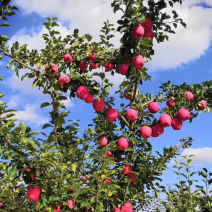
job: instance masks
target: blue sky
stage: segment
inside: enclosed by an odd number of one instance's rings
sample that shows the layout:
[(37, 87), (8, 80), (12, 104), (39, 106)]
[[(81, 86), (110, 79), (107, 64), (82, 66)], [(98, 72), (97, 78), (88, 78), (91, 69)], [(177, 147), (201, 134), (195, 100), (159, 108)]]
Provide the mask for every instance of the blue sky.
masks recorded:
[[(155, 54), (153, 61), (148, 64), (149, 72), (152, 77), (152, 83), (146, 82), (139, 89), (144, 93), (158, 93), (160, 84), (169, 80), (174, 84), (181, 84), (185, 82), (189, 84), (202, 82), (211, 79), (212, 75), (212, 47), (211, 43), (212, 37), (212, 4), (211, 0), (189, 0), (181, 6), (177, 5), (176, 9), (188, 25), (187, 29), (179, 27), (176, 34), (170, 36), (170, 41), (159, 45), (154, 42)], [(66, 1), (48, 0), (44, 2), (40, 0), (31, 0), (30, 3), (26, 0), (13, 0), (12, 3), (20, 8), (16, 16), (11, 17), (9, 20), (11, 27), (5, 28), (3, 33), (11, 38), (11, 43), (17, 40), (22, 44), (27, 43), (30, 48), (44, 48), (41, 36), (44, 32), (42, 23), (45, 22), (44, 17), (59, 17), (60, 30), (64, 36), (77, 27), (83, 33), (91, 33), (97, 40), (100, 28), (103, 26), (102, 22), (108, 19), (115, 24), (121, 14), (113, 14), (108, 1), (104, 1), (92, 0), (87, 3), (75, 3), (75, 10), (81, 11), (79, 16), (71, 7), (73, 0)], [(9, 60), (5, 58), (4, 63), (0, 62), (0, 71), (4, 78), (4, 83), (1, 83), (1, 92), (6, 94), (5, 100), (11, 108), (18, 109), (17, 117), (20, 118), (35, 130), (41, 129), (42, 125), (48, 121), (48, 109), (38, 110), (41, 103), (49, 100), (36, 89), (31, 88), (31, 82), (27, 80), (21, 83), (19, 79), (11, 71), (6, 69), (6, 64)], [(195, 152), (196, 156), (194, 160), (195, 170), (199, 170), (203, 167), (210, 169), (212, 159), (211, 136), (212, 138), (211, 123), (212, 114), (203, 113), (191, 123), (185, 122), (181, 131), (174, 131), (171, 127), (166, 129), (163, 135), (157, 138), (150, 138), (149, 140), (153, 146), (153, 151), (162, 151), (163, 147), (168, 147), (179, 142), (179, 139), (190, 136), (194, 139), (192, 149), (186, 150), (191, 154)], [(78, 99), (65, 102), (71, 112), (69, 119), (81, 119), (81, 133), (87, 126), (95, 116), (92, 106), (85, 103)], [(175, 177), (171, 169), (163, 173), (164, 184), (175, 183)], [(116, 88), (123, 79), (120, 75), (116, 75), (114, 78), (110, 77)], [(119, 45), (118, 41), (121, 35), (116, 35), (113, 41), (116, 47)], [(121, 101), (117, 100), (117, 105), (120, 105)], [(167, 12), (172, 11), (168, 7)], [(87, 9), (90, 13), (84, 13)], [(41, 1), (43, 6), (40, 7)]]

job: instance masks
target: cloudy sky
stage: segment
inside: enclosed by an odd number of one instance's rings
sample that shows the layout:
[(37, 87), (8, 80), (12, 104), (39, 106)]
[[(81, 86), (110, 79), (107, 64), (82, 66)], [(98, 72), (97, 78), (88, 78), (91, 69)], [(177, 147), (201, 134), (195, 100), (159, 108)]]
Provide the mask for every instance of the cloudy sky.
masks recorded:
[[(170, 35), (169, 41), (161, 44), (154, 43), (155, 54), (152, 61), (147, 64), (153, 83), (146, 82), (140, 89), (145, 93), (158, 93), (158, 88), (160, 84), (170, 80), (175, 84), (181, 84), (185, 82), (189, 84), (202, 82), (211, 79), (212, 75), (212, 47), (211, 43), (212, 37), (212, 0), (187, 0), (183, 5), (176, 5), (175, 9), (187, 24), (187, 30), (180, 26), (176, 31), (176, 34)], [(11, 27), (4, 29), (4, 34), (8, 35), (11, 39), (9, 45), (17, 40), (22, 44), (28, 44), (29, 49), (36, 48), (38, 50), (45, 47), (42, 36), (46, 31), (42, 25), (45, 17), (58, 17), (60, 26), (59, 30), (64, 36), (71, 33), (75, 28), (79, 29), (81, 35), (88, 33), (92, 35), (96, 41), (99, 39), (99, 33), (104, 21), (108, 20), (117, 26), (116, 22), (120, 17), (121, 13), (113, 14), (110, 4), (113, 0), (44, 0), (12, 0), (12, 4), (16, 5), (20, 9), (16, 16), (10, 18)], [(21, 81), (12, 71), (6, 69), (8, 59), (0, 63), (0, 71), (4, 78), (4, 82), (1, 85), (1, 92), (6, 94), (5, 100), (11, 108), (19, 109), (16, 116), (31, 126), (36, 130), (41, 128), (43, 124), (48, 121), (48, 109), (39, 110), (41, 103), (49, 99), (37, 89), (32, 88), (32, 81), (28, 80)], [(187, 154), (195, 154), (193, 163), (196, 171), (204, 167), (210, 167), (212, 162), (212, 148), (211, 114), (202, 113), (199, 118), (194, 120), (192, 124), (184, 123), (183, 129), (179, 132), (175, 131), (171, 128), (167, 129), (163, 135), (158, 138), (151, 138), (150, 140), (155, 150), (162, 151), (163, 146), (167, 147), (174, 145), (183, 137), (192, 136), (194, 140), (192, 148), (180, 152), (184, 155)], [(64, 102), (71, 112), (70, 119), (76, 119), (81, 118), (81, 130), (84, 130), (89, 122), (95, 115), (92, 107), (77, 99), (72, 101), (68, 100)], [(166, 171), (163, 177), (166, 183), (173, 183), (172, 172)], [(114, 77), (109, 77), (116, 87), (123, 79), (119, 74)], [(114, 45), (118, 48), (120, 36), (118, 33), (113, 40)], [(21, 70), (19, 75), (23, 75), (27, 71)], [(172, 8), (167, 8), (166, 10), (169, 14)], [(88, 115), (86, 120), (84, 110)]]

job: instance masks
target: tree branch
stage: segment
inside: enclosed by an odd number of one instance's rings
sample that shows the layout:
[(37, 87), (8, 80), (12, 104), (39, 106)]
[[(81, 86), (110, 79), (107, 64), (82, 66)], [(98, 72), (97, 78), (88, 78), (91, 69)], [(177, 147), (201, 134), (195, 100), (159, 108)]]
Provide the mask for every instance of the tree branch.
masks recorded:
[(163, 97), (159, 97), (156, 99), (151, 100), (141, 105), (140, 107), (143, 107), (150, 104), (150, 103), (155, 101), (161, 99), (167, 98), (167, 96), (161, 96)]

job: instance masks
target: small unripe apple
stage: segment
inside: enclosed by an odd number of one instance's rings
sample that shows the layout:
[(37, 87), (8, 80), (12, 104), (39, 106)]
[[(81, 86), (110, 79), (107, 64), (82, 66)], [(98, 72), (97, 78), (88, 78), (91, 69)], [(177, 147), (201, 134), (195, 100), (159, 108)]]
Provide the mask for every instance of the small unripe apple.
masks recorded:
[(88, 97), (90, 93), (88, 88), (85, 86), (79, 86), (77, 89), (76, 94), (79, 99), (84, 100)]
[(96, 112), (100, 112), (104, 110), (105, 106), (104, 100), (101, 99), (100, 101), (96, 99), (93, 101), (93, 107)]
[(142, 69), (143, 68), (145, 63), (144, 59), (142, 55), (139, 55), (135, 56), (132, 60), (132, 66), (136, 69)]
[(120, 74), (125, 75), (126, 75), (128, 70), (129, 66), (125, 64), (122, 64), (119, 68), (119, 70)]
[(163, 134), (164, 130), (164, 126), (163, 128), (159, 123), (155, 125), (153, 129), (154, 129), (154, 132), (160, 135)]
[(27, 192), (27, 197), (30, 201), (31, 200), (35, 202), (39, 202), (39, 198), (41, 193), (40, 187), (36, 186), (32, 187), (34, 186), (29, 186)]
[(107, 138), (103, 136), (98, 139), (99, 141), (99, 145), (102, 146), (106, 146), (108, 142)]
[(122, 209), (117, 207), (116, 208), (115, 207), (113, 212), (122, 212)]
[(139, 25), (135, 26), (134, 26), (132, 30), (132, 37), (135, 39), (141, 39), (144, 35), (144, 30), (143, 26)]
[(85, 100), (85, 102), (89, 104), (93, 103), (94, 97), (91, 95), (89, 95)]
[(146, 38), (150, 38), (151, 40), (152, 41), (153, 41), (154, 35), (153, 31), (151, 30), (147, 31), (146, 30), (143, 37)]
[(112, 152), (108, 151), (106, 151), (106, 157), (113, 157), (113, 156)]
[(159, 137), (158, 131), (157, 133), (154, 129), (153, 127), (152, 131), (152, 135), (150, 136), (155, 137)]
[(140, 133), (141, 137), (145, 139), (150, 138), (152, 134), (152, 129), (151, 128), (147, 126), (143, 126), (142, 128), (141, 126)]
[(126, 90), (124, 92), (124, 97), (128, 100), (132, 99), (130, 98), (132, 97), (128, 94), (129, 92), (130, 91)]
[(165, 127), (169, 127), (170, 126), (172, 121), (171, 116), (167, 114), (163, 114), (160, 118), (159, 122), (160, 121), (161, 126)]
[(135, 174), (131, 174), (131, 172), (128, 176), (128, 180), (129, 179), (131, 183), (135, 183), (137, 180), (137, 175)]
[(28, 171), (28, 173), (32, 171), (26, 166), (25, 169), (27, 173)]
[(82, 180), (85, 181), (86, 179), (85, 175), (84, 177), (83, 175)]
[[(58, 68), (55, 64), (51, 63), (51, 67), (54, 72), (54, 74), (57, 74), (58, 72)], [(45, 68), (46, 73), (49, 75), (51, 75), (51, 74), (48, 67), (48, 64)]]
[(175, 103), (171, 98), (169, 99), (168, 100), (166, 103), (168, 107), (171, 107), (175, 105)]
[(133, 212), (133, 207), (131, 203), (124, 203), (124, 205), (122, 207), (122, 212)]
[(190, 113), (187, 109), (183, 108), (179, 110), (178, 113), (178, 118), (182, 120), (182, 121), (186, 121), (186, 120), (190, 119)]
[(88, 58), (93, 61), (96, 57), (96, 53), (95, 53)]
[(149, 112), (155, 114), (153, 113), (157, 113), (160, 109), (160, 107), (158, 103), (156, 102), (151, 102), (148, 106), (148, 108)]
[(118, 142), (118, 147), (119, 149), (125, 151), (128, 147), (129, 149), (129, 140), (125, 138), (120, 138)]
[(64, 57), (64, 61), (67, 63), (69, 63), (73, 61), (73, 59), (71, 55), (69, 54), (65, 54)]
[(201, 100), (201, 102), (200, 100), (201, 106), (198, 106), (198, 110), (203, 110), (207, 108), (207, 102), (205, 100)]
[(65, 86), (64, 85), (69, 83), (70, 82), (70, 78), (66, 75), (61, 75), (63, 76), (60, 76), (58, 81), (61, 87)]
[(129, 121), (135, 121), (137, 119), (138, 115), (136, 110), (134, 109), (129, 109), (128, 111), (127, 109), (126, 116)]
[(92, 60), (90, 66), (93, 70), (94, 69), (98, 68), (98, 64), (95, 64)]
[(151, 30), (151, 29), (153, 25), (152, 20), (148, 18), (145, 19), (145, 22), (141, 23), (142, 27), (143, 26), (145, 31), (147, 31)]
[(111, 62), (107, 63), (105, 65), (105, 70), (110, 71), (114, 68), (114, 64)]
[(180, 130), (181, 129), (183, 125), (183, 121), (182, 120), (178, 118), (174, 118), (172, 121), (172, 124), (171, 124), (174, 130)]
[(193, 100), (194, 98), (194, 96), (192, 92), (188, 91), (186, 91), (184, 95), (184, 97), (187, 97), (189, 101), (190, 100)]
[(110, 109), (107, 109), (106, 113), (106, 117), (108, 121), (116, 121), (117, 117), (118, 117), (118, 113), (117, 110), (113, 108), (108, 108)]
[(113, 181), (109, 179), (105, 179), (103, 182), (111, 184), (112, 182)]
[(79, 68), (80, 66), (80, 70), (85, 71), (86, 71), (88, 66), (83, 62), (85, 61), (81, 61), (80, 64)]
[(131, 173), (130, 172), (132, 171), (132, 166), (130, 165), (123, 165), (123, 173), (127, 175)]

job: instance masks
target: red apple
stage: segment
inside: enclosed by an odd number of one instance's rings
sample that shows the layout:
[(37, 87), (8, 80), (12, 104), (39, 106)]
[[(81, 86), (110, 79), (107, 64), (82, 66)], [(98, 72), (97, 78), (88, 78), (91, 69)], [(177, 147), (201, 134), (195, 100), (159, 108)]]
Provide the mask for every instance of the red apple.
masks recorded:
[(72, 56), (69, 54), (65, 54), (64, 59), (65, 62), (68, 63), (72, 62), (73, 60)]
[(113, 181), (109, 179), (105, 179), (103, 182), (111, 184), (112, 182)]
[(128, 147), (129, 149), (129, 140), (125, 138), (120, 138), (118, 142), (118, 147), (119, 149), (125, 151)]
[(69, 83), (70, 82), (70, 78), (66, 75), (61, 75), (63, 76), (60, 76), (58, 81), (61, 87), (65, 86), (64, 85)]
[(60, 212), (60, 206), (57, 206), (57, 209), (54, 209), (53, 212)]
[(129, 109), (127, 112), (126, 116), (129, 121), (134, 121), (138, 118), (138, 114), (136, 110), (134, 109)]
[(152, 129), (151, 128), (147, 126), (143, 126), (142, 128), (141, 126), (140, 133), (141, 137), (145, 139), (148, 138), (150, 138), (152, 134)]
[(29, 186), (27, 192), (27, 197), (30, 201), (31, 200), (35, 202), (39, 202), (39, 199), (41, 192), (40, 188), (37, 186), (36, 185), (33, 189), (33, 186)]
[(163, 134), (164, 130), (164, 126), (163, 128), (159, 123), (155, 125), (153, 129), (155, 133), (159, 134), (159, 135)]
[(68, 205), (71, 210), (75, 207), (73, 200), (68, 200), (69, 205)]
[(2, 201), (1, 203), (0, 201), (0, 208), (3, 204)]
[(155, 137), (159, 137), (158, 131), (157, 133), (154, 129), (153, 127), (152, 131), (152, 135), (150, 136)]
[(27, 173), (28, 171), (28, 173), (32, 171), (26, 166), (25, 169)]
[(111, 62), (107, 63), (105, 65), (105, 70), (110, 71), (114, 68), (114, 64)]
[(104, 110), (105, 105), (104, 100), (100, 99), (102, 100), (100, 101), (96, 99), (93, 101), (93, 107), (96, 112), (100, 112)]
[(89, 104), (93, 103), (94, 97), (91, 95), (89, 95), (85, 100), (85, 102)]
[(88, 88), (85, 86), (79, 86), (77, 89), (76, 94), (79, 99), (84, 100), (88, 97), (90, 93)]
[(113, 108), (108, 108), (110, 109), (107, 109), (106, 113), (106, 117), (108, 121), (116, 121), (117, 117), (118, 117), (118, 113), (117, 110)]
[(129, 67), (127, 66), (129, 65), (124, 64), (119, 67), (119, 71), (121, 75), (126, 75)]
[(148, 108), (149, 112), (155, 114), (153, 113), (157, 113), (160, 109), (160, 107), (158, 103), (156, 102), (151, 102), (148, 106)]
[(175, 103), (171, 98), (169, 99), (168, 100), (166, 103), (168, 107), (171, 107), (175, 105)]
[(123, 173), (127, 175), (131, 173), (130, 172), (132, 171), (132, 166), (130, 165), (123, 165)]
[(32, 181), (35, 181), (35, 177), (33, 176), (31, 176)]
[[(54, 74), (57, 74), (58, 72), (58, 68), (55, 64), (51, 63), (51, 67), (54, 72)], [(51, 75), (51, 74), (48, 67), (48, 64), (45, 68), (46, 73), (49, 75)]]
[(194, 96), (192, 92), (188, 91), (186, 91), (184, 95), (184, 97), (187, 97), (189, 101), (190, 100), (193, 100), (194, 98)]
[(113, 156), (112, 152), (108, 151), (106, 151), (106, 157), (113, 157)]
[(207, 102), (205, 100), (201, 100), (200, 103), (203, 105), (199, 106), (198, 107), (199, 110), (203, 110), (207, 108)]
[(70, 190), (72, 191), (76, 190), (75, 189), (74, 190), (71, 186)]
[(80, 66), (80, 70), (85, 71), (86, 71), (88, 66), (83, 62), (85, 61), (81, 61), (80, 64), (79, 68)]
[(88, 212), (90, 208), (87, 206), (86, 207), (86, 208)]
[(147, 31), (151, 30), (151, 29), (153, 25), (152, 20), (148, 18), (145, 19), (145, 22), (141, 23), (142, 27), (143, 26), (145, 31)]
[(131, 172), (128, 176), (128, 180), (129, 179), (131, 183), (135, 183), (137, 180), (137, 175), (135, 174), (131, 174)]
[(132, 35), (134, 39), (141, 39), (144, 35), (144, 30), (143, 26), (139, 25), (135, 26), (134, 26), (132, 30)]
[(182, 120), (178, 118), (174, 118), (172, 121), (172, 124), (171, 124), (174, 130), (180, 130), (182, 128), (183, 122)]
[(93, 70), (94, 69), (98, 68), (98, 64), (95, 64), (92, 60), (90, 66)]
[(99, 145), (102, 146), (106, 146), (108, 142), (107, 138), (103, 136), (99, 138)]
[(131, 203), (124, 203), (124, 205), (122, 207), (122, 212), (133, 212), (133, 207)]
[(130, 91), (126, 90), (124, 92), (124, 97), (128, 100), (132, 99), (130, 98), (132, 97), (128, 94), (129, 92)]
[(113, 212), (122, 212), (122, 209), (117, 207), (116, 208), (115, 207)]
[(96, 53), (95, 53), (88, 58), (93, 61), (96, 57)]
[(187, 109), (183, 108), (179, 110), (178, 113), (178, 118), (182, 120), (182, 121), (186, 121), (186, 120), (190, 119), (190, 113)]
[(84, 177), (83, 175), (82, 180), (85, 181), (86, 179), (85, 175)]
[(163, 114), (160, 118), (160, 120), (159, 120), (162, 127), (169, 127), (170, 126), (172, 121), (171, 116), (167, 114)]
[(139, 55), (135, 56), (132, 60), (132, 66), (137, 69), (142, 69), (143, 68), (145, 63), (144, 59), (142, 55)]
[(153, 31), (151, 30), (147, 31), (146, 30), (143, 37), (146, 38), (150, 38), (151, 40), (152, 41), (153, 41), (154, 35)]

